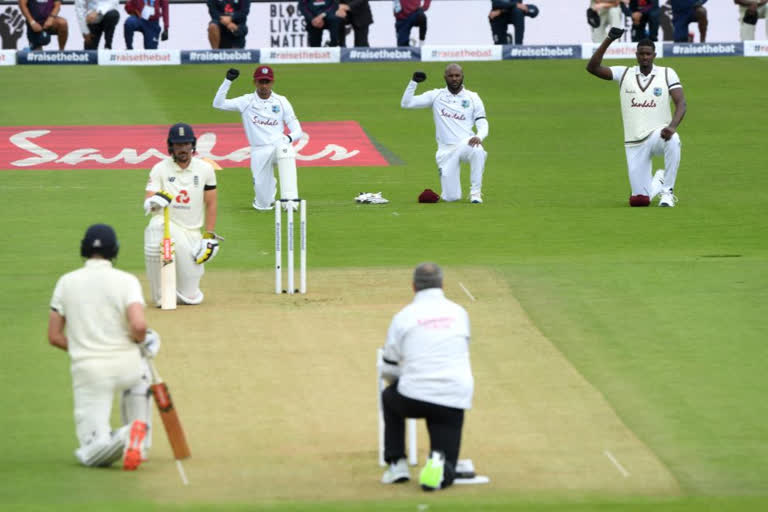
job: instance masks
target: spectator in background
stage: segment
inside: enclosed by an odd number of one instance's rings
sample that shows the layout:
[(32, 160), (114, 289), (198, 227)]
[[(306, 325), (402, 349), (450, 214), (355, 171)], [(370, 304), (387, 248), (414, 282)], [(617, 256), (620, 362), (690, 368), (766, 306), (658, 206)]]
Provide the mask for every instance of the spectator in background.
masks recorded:
[[(767, 4), (768, 0), (734, 0), (735, 4), (739, 5), (740, 36), (742, 41), (755, 40), (756, 25), (759, 18), (766, 19), (768, 12)], [(766, 36), (768, 40), (768, 20), (765, 24)]]
[(58, 16), (61, 6), (61, 0), (18, 0), (19, 7), (27, 23), (27, 34), (31, 50), (42, 50), (51, 40), (51, 35), (57, 35), (60, 51), (65, 48), (68, 35), (68, 25), (65, 18)]
[(211, 19), (208, 26), (208, 38), (212, 49), (244, 48), (248, 28), (246, 23), (250, 8), (250, 0), (207, 0), (208, 9)]
[(393, 0), (397, 46), (402, 47), (409, 46), (411, 29), (415, 26), (419, 27), (419, 39), (417, 43), (419, 47), (424, 45), (427, 29), (427, 18), (425, 12), (430, 8), (431, 0)]
[(308, 45), (311, 47), (321, 47), (323, 30), (328, 30), (330, 37), (329, 46), (335, 47), (339, 45), (339, 33), (343, 20), (336, 15), (339, 10), (339, 4), (337, 0), (299, 0), (298, 5), (299, 12), (304, 16), (308, 38)]
[[(129, 16), (126, 20), (124, 26), (124, 36), (127, 49), (133, 49), (133, 40), (134, 32), (138, 31), (143, 34), (145, 49), (157, 49), (159, 40), (165, 41), (168, 39), (169, 17), (169, 9), (168, 0), (126, 0), (125, 9)], [(159, 20), (161, 16), (164, 21), (162, 35)]]
[(703, 6), (708, 0), (671, 0), (671, 4), (673, 17), (673, 23), (674, 29), (673, 38), (675, 42), (692, 42), (692, 36), (688, 30), (688, 24), (696, 22), (698, 25), (700, 36), (700, 42), (706, 42), (706, 36), (708, 24), (707, 11)]
[(590, 0), (590, 10), (597, 14), (588, 15), (589, 23), (591, 27), (592, 42), (598, 43), (603, 41), (611, 27), (622, 28), (621, 8), (619, 0)]
[(647, 38), (653, 41), (658, 41), (659, 19), (661, 11), (659, 4), (659, 0), (629, 0), (629, 10), (632, 21), (631, 41), (638, 42), (643, 39)]
[(494, 44), (500, 45), (513, 43), (507, 32), (509, 23), (514, 26), (514, 44), (522, 45), (525, 31), (525, 16), (536, 17), (539, 11), (535, 5), (522, 3), (515, 0), (492, 0), (492, 9), (489, 15)]
[(354, 31), (354, 47), (369, 47), (368, 37), (369, 27), (373, 22), (373, 18), (368, 0), (339, 0), (339, 8), (336, 14), (342, 20), (339, 29), (339, 38), (340, 46), (346, 47), (346, 25), (350, 25)]
[(84, 38), (84, 50), (90, 50), (97, 49), (99, 45), (102, 34), (104, 34), (106, 49), (111, 49), (115, 29), (120, 17), (119, 10), (119, 0), (75, 0), (74, 4), (77, 20)]

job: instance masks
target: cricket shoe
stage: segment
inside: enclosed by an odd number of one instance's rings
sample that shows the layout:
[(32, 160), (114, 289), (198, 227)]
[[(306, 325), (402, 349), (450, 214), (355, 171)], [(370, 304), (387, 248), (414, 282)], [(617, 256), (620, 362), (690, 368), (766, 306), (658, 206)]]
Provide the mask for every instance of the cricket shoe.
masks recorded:
[(444, 455), (438, 451), (433, 451), (427, 461), (420, 474), (420, 485), (424, 491), (432, 491), (439, 490), (443, 481), (445, 460)]
[(397, 462), (391, 463), (382, 476), (381, 482), (385, 484), (402, 483), (406, 482), (410, 480), (410, 474), (406, 458), (400, 458)]
[(661, 192), (661, 198), (659, 204), (660, 207), (674, 207), (678, 201), (677, 197), (673, 194), (671, 190)]
[(475, 192), (470, 195), (470, 202), (474, 204), (481, 204), (483, 203), (482, 194), (479, 192)]
[(652, 179), (651, 185), (649, 193), (650, 200), (653, 200), (657, 195), (661, 193), (664, 182), (665, 172), (664, 168), (657, 170)]
[(258, 211), (269, 211), (273, 210), (273, 205), (269, 205), (271, 206), (265, 208), (263, 207), (258, 206), (256, 201), (254, 200), (252, 204), (253, 209), (257, 210)]
[(132, 424), (129, 434), (129, 441), (125, 452), (123, 468), (125, 470), (136, 470), (142, 462), (142, 448), (147, 431), (147, 424), (139, 420), (135, 420)]

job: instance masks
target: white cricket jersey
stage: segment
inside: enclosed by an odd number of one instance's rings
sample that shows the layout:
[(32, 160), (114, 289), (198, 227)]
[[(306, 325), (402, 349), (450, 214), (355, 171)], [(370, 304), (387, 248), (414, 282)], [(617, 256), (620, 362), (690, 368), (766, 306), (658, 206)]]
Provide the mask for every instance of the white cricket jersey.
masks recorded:
[(613, 80), (619, 82), (620, 96), (624, 129), (624, 140), (627, 145), (640, 143), (655, 130), (667, 126), (672, 120), (669, 91), (682, 87), (677, 73), (671, 68), (654, 65), (647, 76), (642, 74), (638, 65), (630, 68), (623, 66), (611, 66)]
[(385, 362), (400, 365), (400, 376), (397, 389), (401, 394), (410, 398), (453, 408), (471, 409), (474, 385), (469, 356), (470, 324), (467, 312), (459, 305), (447, 299), (440, 287), (417, 291), (412, 302), (393, 317), (388, 333), (383, 355)]
[(132, 339), (127, 313), (128, 306), (135, 303), (145, 305), (140, 283), (136, 277), (126, 272), (114, 268), (109, 260), (93, 258), (86, 261), (83, 267), (62, 276), (56, 284), (50, 305), (52, 309), (64, 317), (69, 353), (73, 362), (90, 358), (116, 357), (121, 354), (138, 352), (138, 347)]
[[(205, 214), (204, 194), (205, 190), (215, 189), (217, 185), (215, 171), (209, 163), (197, 157), (192, 157), (188, 168), (182, 169), (171, 156), (153, 166), (146, 188), (147, 191), (156, 192), (161, 190), (171, 193), (174, 197), (170, 206), (170, 219), (176, 224), (186, 229), (199, 230), (203, 226)], [(162, 216), (162, 211), (154, 213)]]
[(256, 92), (228, 100), (226, 97), (232, 82), (225, 79), (217, 92), (212, 105), (219, 110), (236, 111), (241, 113), (242, 120), (250, 146), (262, 146), (279, 142), (284, 133), (284, 126), (288, 126), (290, 138), (294, 141), (301, 137), (302, 133), (301, 127), (291, 104), (286, 97), (272, 92), (269, 98), (261, 99)]
[(410, 81), (402, 97), (401, 104), (402, 108), (423, 108), (432, 107), (437, 143), (443, 145), (453, 145), (465, 142), (475, 135), (483, 139), (487, 134), (478, 130), (477, 134), (472, 130), (478, 120), (486, 118), (484, 105), (478, 94), (464, 88), (455, 95), (450, 92), (447, 87), (442, 89), (434, 89), (419, 95), (414, 96), (418, 83)]

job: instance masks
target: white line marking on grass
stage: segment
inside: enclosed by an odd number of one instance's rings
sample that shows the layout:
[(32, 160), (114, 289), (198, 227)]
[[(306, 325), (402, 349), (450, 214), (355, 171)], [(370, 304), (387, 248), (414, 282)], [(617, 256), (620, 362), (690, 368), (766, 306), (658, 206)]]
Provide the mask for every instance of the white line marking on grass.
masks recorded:
[(609, 459), (622, 475), (626, 478), (630, 476), (630, 474), (618, 461), (612, 454), (609, 450), (605, 450), (604, 453), (608, 459)]
[(460, 282), (459, 281), (459, 285), (466, 294), (472, 301), (476, 301), (475, 297), (471, 294), (469, 290)]
[(186, 475), (182, 464), (180, 460), (177, 459), (176, 462), (178, 471), (180, 475), (183, 485), (189, 485), (189, 482)]

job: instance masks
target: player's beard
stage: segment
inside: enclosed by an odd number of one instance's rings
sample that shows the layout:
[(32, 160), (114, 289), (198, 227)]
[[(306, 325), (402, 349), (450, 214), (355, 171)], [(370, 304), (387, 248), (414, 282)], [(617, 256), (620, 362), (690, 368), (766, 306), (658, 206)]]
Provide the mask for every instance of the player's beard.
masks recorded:
[(454, 88), (450, 82), (446, 81), (446, 84), (449, 91), (453, 94), (457, 94), (462, 89), (463, 85), (463, 77), (462, 79)]
[(178, 152), (178, 150), (173, 152), (173, 157), (174, 161), (178, 164), (187, 164), (191, 161), (192, 152), (191, 150), (187, 151), (183, 150)]

